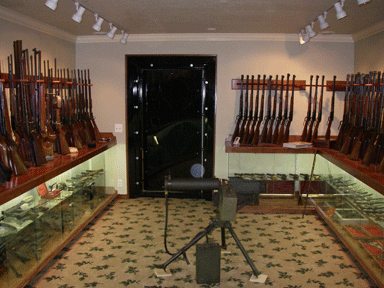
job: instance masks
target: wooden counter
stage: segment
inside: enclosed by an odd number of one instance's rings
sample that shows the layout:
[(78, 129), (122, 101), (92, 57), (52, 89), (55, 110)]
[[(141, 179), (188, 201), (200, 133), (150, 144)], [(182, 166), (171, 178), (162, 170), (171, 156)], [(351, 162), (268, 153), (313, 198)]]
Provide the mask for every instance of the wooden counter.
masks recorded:
[(54, 177), (55, 177), (68, 170), (99, 154), (116, 145), (116, 137), (111, 133), (102, 133), (102, 138), (109, 138), (112, 140), (99, 143), (96, 144), (96, 148), (86, 148), (75, 154), (62, 155), (54, 154), (54, 160), (47, 163), (40, 167), (33, 167), (29, 168), (27, 173), (23, 175), (12, 177), (10, 181), (0, 185), (0, 205), (9, 201), (29, 190), (34, 188), (40, 184), (45, 182)]

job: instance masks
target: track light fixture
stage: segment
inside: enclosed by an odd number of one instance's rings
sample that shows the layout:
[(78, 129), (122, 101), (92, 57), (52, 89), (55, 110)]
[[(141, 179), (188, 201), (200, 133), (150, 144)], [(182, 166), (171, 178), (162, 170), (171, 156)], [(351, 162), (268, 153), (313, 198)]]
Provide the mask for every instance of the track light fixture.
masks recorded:
[(357, 0), (359, 6), (360, 5), (361, 6), (369, 3), (371, 1), (369, 0)]
[(125, 30), (122, 30), (122, 34), (123, 36), (120, 41), (120, 43), (125, 44), (127, 43), (128, 34), (123, 31)]
[(46, 6), (53, 10), (55, 10), (57, 7), (58, 0), (47, 0), (45, 4)]
[[(122, 37), (120, 41), (123, 45), (127, 43), (128, 33), (124, 32), (127, 31), (127, 30), (117, 25), (113, 24), (113, 22), (103, 17), (100, 17), (100, 15), (91, 9), (79, 2), (81, 2), (82, 1), (72, 0), (75, 4), (76, 8), (76, 12), (72, 17), (73, 20), (79, 23), (82, 21), (82, 17), (85, 11), (86, 10), (87, 10), (93, 13), (95, 17), (96, 21), (96, 22), (92, 27), (94, 30), (99, 31), (101, 30), (103, 21), (109, 22), (110, 30), (107, 34), (109, 38), (113, 39), (117, 30), (118, 29), (122, 31)], [(46, 1), (45, 5), (51, 9), (54, 10), (58, 7), (57, 6), (58, 0), (46, 0)]]
[(327, 11), (325, 11), (324, 14), (318, 16), (318, 18), (317, 18), (320, 24), (320, 29), (323, 30), (329, 27), (329, 24), (325, 21), (327, 13)]
[(117, 30), (117, 27), (113, 26), (113, 24), (111, 23), (109, 23), (110, 27), (110, 30), (107, 34), (108, 37), (112, 39), (114, 38), (116, 30)]
[(104, 20), (104, 19), (98, 16), (98, 14), (95, 14), (96, 22), (93, 26), (93, 29), (97, 31), (100, 31), (101, 30), (101, 26)]
[(79, 23), (82, 21), (82, 15), (84, 14), (85, 10), (85, 8), (84, 7), (80, 6), (79, 2), (75, 2), (76, 7), (77, 11), (72, 17), (73, 20)]
[(347, 14), (343, 9), (344, 4), (345, 0), (340, 0), (340, 2), (336, 2), (334, 5), (334, 6), (336, 10), (336, 16), (338, 20), (339, 18), (339, 20), (347, 16)]

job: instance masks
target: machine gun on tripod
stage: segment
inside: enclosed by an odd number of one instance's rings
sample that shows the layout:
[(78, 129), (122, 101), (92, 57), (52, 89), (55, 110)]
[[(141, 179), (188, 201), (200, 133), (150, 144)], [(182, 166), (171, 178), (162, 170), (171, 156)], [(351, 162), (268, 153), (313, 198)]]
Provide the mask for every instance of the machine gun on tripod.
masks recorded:
[[(212, 244), (207, 237), (217, 228), (221, 228), (221, 239), (222, 243), (221, 248), (226, 248), (225, 230), (227, 229), (236, 243), (252, 270), (253, 274), (250, 281), (253, 282), (265, 283), (267, 276), (260, 273), (256, 268), (252, 261), (236, 234), (230, 222), (235, 221), (237, 209), (237, 198), (233, 187), (229, 185), (228, 181), (214, 178), (200, 179), (177, 179), (171, 180), (169, 176), (165, 181), (166, 218), (165, 223), (166, 223), (164, 237), (165, 250), (170, 254), (168, 251), (166, 242), (167, 232), (168, 205), (168, 191), (201, 190), (219, 190), (219, 203), (216, 216), (212, 218), (210, 223), (204, 230), (199, 232), (189, 243), (176, 253), (167, 261), (163, 264), (155, 265), (155, 272), (158, 277), (164, 276), (166, 267), (178, 258), (179, 256), (184, 255), (185, 260), (189, 263), (185, 252), (205, 236), (207, 241), (204, 247), (205, 253), (209, 253), (215, 259), (198, 258), (199, 252), (199, 246), (197, 246), (196, 261), (196, 279), (197, 283), (202, 284), (218, 283), (220, 280), (220, 251), (218, 254), (219, 246)], [(213, 265), (208, 265), (202, 261), (206, 259), (210, 261)], [(211, 270), (209, 272), (203, 271), (206, 267)]]

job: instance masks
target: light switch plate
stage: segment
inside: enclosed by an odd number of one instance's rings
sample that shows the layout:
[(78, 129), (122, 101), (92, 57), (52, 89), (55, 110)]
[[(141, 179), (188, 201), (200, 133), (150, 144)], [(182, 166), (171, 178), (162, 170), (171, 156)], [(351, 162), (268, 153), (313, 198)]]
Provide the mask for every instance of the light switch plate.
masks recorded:
[(115, 124), (115, 133), (122, 133), (123, 131), (123, 124)]

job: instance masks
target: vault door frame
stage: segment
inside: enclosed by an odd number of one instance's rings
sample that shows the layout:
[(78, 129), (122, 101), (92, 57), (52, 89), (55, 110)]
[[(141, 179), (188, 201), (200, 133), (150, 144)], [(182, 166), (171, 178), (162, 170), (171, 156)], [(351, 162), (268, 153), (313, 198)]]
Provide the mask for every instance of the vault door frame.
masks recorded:
[[(127, 89), (126, 98), (127, 124), (126, 122), (127, 136), (126, 142), (127, 156), (127, 173), (129, 197), (134, 198), (144, 196), (162, 196), (164, 192), (149, 191), (144, 191), (144, 182), (143, 163), (145, 155), (144, 146), (144, 129), (142, 117), (145, 113), (145, 105), (143, 97), (143, 82), (142, 74), (144, 70), (157, 69), (160, 67), (167, 69), (202, 69), (204, 82), (202, 82), (202, 92), (203, 102), (201, 124), (206, 125), (206, 121), (212, 128), (211, 132), (202, 134), (201, 141), (203, 149), (201, 161), (205, 169), (204, 178), (213, 177), (214, 166), (215, 128), (216, 102), (216, 55), (126, 55), (126, 85)], [(211, 199), (211, 192), (202, 192), (202, 197), (196, 196), (200, 198)], [(183, 193), (185, 197), (197, 197), (192, 195), (187, 195)]]

